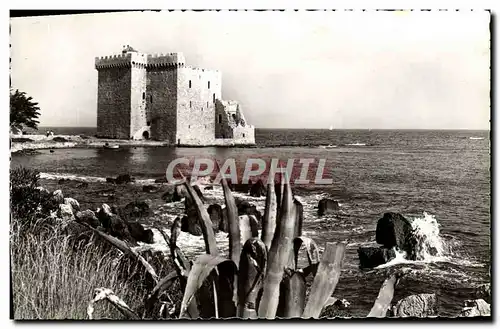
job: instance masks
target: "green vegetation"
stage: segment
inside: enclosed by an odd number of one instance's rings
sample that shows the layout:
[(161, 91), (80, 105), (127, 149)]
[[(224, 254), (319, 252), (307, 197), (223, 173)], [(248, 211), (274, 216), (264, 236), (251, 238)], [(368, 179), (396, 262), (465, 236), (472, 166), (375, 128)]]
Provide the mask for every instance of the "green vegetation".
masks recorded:
[(39, 123), (38, 118), (40, 115), (40, 108), (38, 107), (38, 103), (34, 102), (33, 101), (32, 97), (28, 97), (25, 92), (22, 92), (16, 89), (15, 91), (11, 90), (10, 93), (10, 127), (21, 131), (23, 127), (37, 129)]

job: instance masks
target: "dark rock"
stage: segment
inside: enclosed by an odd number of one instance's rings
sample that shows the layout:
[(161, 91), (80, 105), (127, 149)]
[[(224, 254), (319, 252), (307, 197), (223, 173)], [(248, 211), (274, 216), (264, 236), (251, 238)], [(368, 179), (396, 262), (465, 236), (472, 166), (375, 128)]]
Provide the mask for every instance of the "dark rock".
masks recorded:
[(227, 218), (224, 217), (225, 214), (222, 208), (219, 204), (213, 204), (208, 207), (207, 211), (211, 219), (214, 232), (221, 230), (225, 232), (227, 232), (223, 230), (226, 226), (227, 228), (227, 223), (224, 226), (224, 222), (225, 220), (227, 222)]
[(387, 249), (379, 247), (361, 247), (357, 249), (360, 262), (360, 268), (373, 268), (386, 263), (396, 257), (395, 251), (391, 249)]
[(162, 178), (155, 179), (155, 181), (153, 182), (158, 183), (166, 183), (168, 182), (166, 177), (160, 177)]
[(382, 245), (386, 248), (390, 248), (397, 247), (398, 249), (407, 253), (406, 257), (410, 260), (415, 260), (416, 258), (415, 250), (416, 242), (412, 232), (412, 227), (410, 222), (400, 214), (391, 212), (384, 214), (383, 218), (378, 220), (376, 230), (376, 242)]
[(129, 183), (133, 181), (132, 177), (128, 174), (123, 174), (116, 177), (115, 182), (117, 184), (124, 184)]
[(330, 199), (325, 198), (321, 200), (320, 200), (318, 204), (318, 216), (322, 216), (326, 214), (333, 213), (337, 212), (339, 210), (339, 206), (337, 201)]
[(107, 177), (106, 180), (107, 183), (116, 183), (116, 179), (114, 178)]
[(184, 185), (176, 185), (174, 189), (173, 198), (173, 202), (177, 202), (183, 200), (181, 199), (185, 198), (188, 193), (187, 192)]
[(149, 204), (145, 201), (133, 201), (128, 204), (122, 209), (119, 212), (120, 216), (128, 221), (132, 220), (132, 221), (138, 218), (142, 218), (147, 217), (151, 215), (151, 210)]
[(132, 236), (129, 230), (128, 223), (118, 216), (119, 215), (112, 214), (109, 218), (110, 222), (110, 226), (108, 230), (109, 233), (114, 236), (122, 240), (127, 241), (133, 244), (136, 244), (136, 241)]
[(58, 180), (58, 184), (60, 185), (65, 183), (70, 180), (68, 179), (62, 178)]
[(104, 204), (98, 209), (96, 214), (98, 219), (101, 224), (105, 229), (109, 229), (111, 225), (111, 216), (116, 215), (112, 211), (111, 207), (106, 204)]
[(145, 185), (144, 187), (143, 185), (142, 191), (145, 192), (150, 193), (154, 193), (158, 192), (158, 188), (156, 186), (150, 185)]
[(250, 193), (250, 196), (255, 197), (261, 197), (266, 195), (266, 191), (267, 191), (265, 184), (259, 179), (256, 183), (251, 185), (249, 193)]
[(136, 222), (128, 222), (128, 229), (132, 237), (137, 241), (139, 241), (151, 244), (154, 243), (153, 233), (152, 230), (148, 229), (144, 229), (144, 228), (140, 223)]
[(211, 185), (207, 186), (205, 186), (204, 190), (213, 190), (213, 186)]
[(201, 227), (199, 223), (198, 217), (199, 216), (190, 214), (184, 216), (181, 221), (181, 231), (189, 233), (196, 236), (201, 236), (202, 232)]
[(438, 308), (438, 304), (437, 299), (435, 294), (418, 294), (408, 296), (398, 301), (396, 305), (392, 307), (392, 315), (395, 317), (426, 317), (433, 316), (437, 315)]
[(100, 222), (95, 213), (91, 210), (83, 210), (85, 211), (80, 211), (75, 214), (77, 221), (89, 224), (90, 225), (95, 228), (99, 226), (100, 226)]
[(259, 224), (259, 229), (261, 223), (262, 217), (261, 213), (257, 209), (255, 205), (245, 200), (236, 199), (236, 204), (238, 211), (238, 215), (254, 215), (256, 218)]

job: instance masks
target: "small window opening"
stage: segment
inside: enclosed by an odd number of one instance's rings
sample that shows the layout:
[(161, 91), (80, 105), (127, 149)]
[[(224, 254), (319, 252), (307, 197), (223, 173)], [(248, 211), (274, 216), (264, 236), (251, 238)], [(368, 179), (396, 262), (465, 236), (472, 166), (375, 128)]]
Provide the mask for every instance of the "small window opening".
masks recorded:
[(145, 93), (146, 92), (143, 92), (142, 95), (142, 99), (145, 100), (145, 96), (146, 98)]
[(210, 89), (210, 81), (208, 81), (208, 89)]
[(192, 126), (188, 125), (188, 129), (189, 128)]
[(241, 134), (243, 135), (243, 138), (245, 138), (245, 133)]
[(236, 115), (234, 114), (232, 114), (232, 118), (235, 122), (236, 120)]
[(207, 109), (209, 106), (209, 102), (207, 100)]
[(149, 121), (147, 121), (147, 126), (150, 126), (151, 124), (151, 122)]
[(215, 103), (215, 92), (213, 95), (213, 103)]
[(190, 108), (192, 108), (192, 101), (190, 101)]
[(222, 116), (223, 115), (219, 114), (218, 119), (218, 123), (221, 123), (222, 121)]
[(153, 103), (153, 95), (150, 95), (150, 102)]
[(191, 80), (189, 80), (189, 88), (193, 87), (192, 86)]

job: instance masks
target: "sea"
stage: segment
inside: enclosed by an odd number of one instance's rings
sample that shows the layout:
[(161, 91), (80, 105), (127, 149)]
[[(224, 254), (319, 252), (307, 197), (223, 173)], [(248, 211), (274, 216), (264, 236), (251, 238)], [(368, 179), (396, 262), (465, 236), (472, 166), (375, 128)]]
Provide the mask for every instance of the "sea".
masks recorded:
[[(143, 223), (155, 231), (155, 248), (169, 251), (158, 230), (169, 232), (171, 222), (185, 210), (182, 202), (166, 204), (161, 199), (162, 185), (153, 183), (156, 178), (164, 177), (168, 164), (178, 157), (216, 159), (221, 164), (228, 159), (234, 159), (239, 166), (250, 158), (290, 160), (304, 158), (325, 160), (324, 171), (332, 181), (328, 184), (295, 184), (291, 189), (304, 206), (303, 235), (312, 238), (322, 251), (327, 242), (345, 242), (347, 246), (341, 276), (333, 295), (350, 301), (349, 315), (362, 318), (368, 314), (386, 277), (395, 270), (403, 271), (405, 275), (396, 286), (393, 302), (416, 293), (436, 293), (439, 303), (439, 316), (457, 317), (466, 299), (473, 299), (478, 286), (491, 281), (491, 174), (490, 131), (454, 130), (343, 130), (300, 129), (256, 129), (256, 147), (219, 148), (215, 147), (195, 148), (169, 147), (121, 147), (117, 149), (79, 148), (39, 150), (33, 154), (11, 154), (11, 168), (23, 166), (41, 171), (42, 184), (51, 190), (62, 189), (65, 195), (77, 199), (82, 207), (95, 210), (104, 202), (122, 206), (133, 200), (147, 199), (153, 204), (153, 215)], [(357, 251), (360, 246), (376, 246), (375, 233), (377, 222), (386, 212), (397, 212), (409, 219), (418, 233), (421, 246), (421, 261), (407, 261), (401, 253), (391, 262), (370, 270), (360, 269)], [(191, 258), (204, 252), (204, 245), (201, 238), (182, 232), (180, 243)], [(333, 198), (340, 203), (340, 213), (318, 217), (317, 204), (323, 198)], [(95, 135), (95, 128), (72, 128), (42, 127), (41, 132), (50, 129), (57, 134)], [(127, 172), (137, 180), (129, 185), (114, 185), (105, 182), (106, 177), (114, 177)], [(224, 204), (223, 193), (218, 185), (212, 190), (202, 190), (209, 203)], [(249, 200), (263, 212), (265, 198), (235, 193), (236, 197)], [(66, 182), (60, 182), (61, 177), (90, 183), (87, 188), (78, 188)], [(219, 232), (216, 237), (223, 252), (227, 252), (227, 233)], [(142, 185), (157, 185), (161, 190), (157, 193), (142, 192)], [(299, 160), (293, 166), (300, 166)]]

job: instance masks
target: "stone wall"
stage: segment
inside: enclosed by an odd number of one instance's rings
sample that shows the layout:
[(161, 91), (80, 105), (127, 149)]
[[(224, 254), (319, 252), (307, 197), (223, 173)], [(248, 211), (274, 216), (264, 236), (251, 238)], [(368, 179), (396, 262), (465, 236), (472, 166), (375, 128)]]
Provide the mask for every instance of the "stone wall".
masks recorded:
[(221, 76), (220, 72), (211, 70), (199, 69), (188, 67), (178, 67), (178, 97), (177, 120), (177, 143), (184, 145), (199, 145), (212, 143), (215, 137), (215, 124), (213, 119), (215, 116), (215, 105), (214, 100), (221, 96)]
[(158, 66), (147, 67), (147, 77), (146, 100), (147, 120), (151, 125), (151, 134), (150, 138), (156, 140), (164, 140), (171, 144), (176, 144), (177, 116), (177, 84), (178, 76), (176, 66), (166, 66), (160, 65)]
[(131, 112), (130, 135), (132, 137), (137, 138), (137, 132), (144, 129), (148, 122), (146, 112), (146, 81), (147, 83), (146, 69), (145, 65), (134, 63), (131, 68)]
[(97, 107), (97, 137), (127, 139), (130, 137), (130, 128), (131, 84), (131, 71), (130, 67), (124, 66), (116, 67), (104, 67), (98, 69), (98, 84)]

